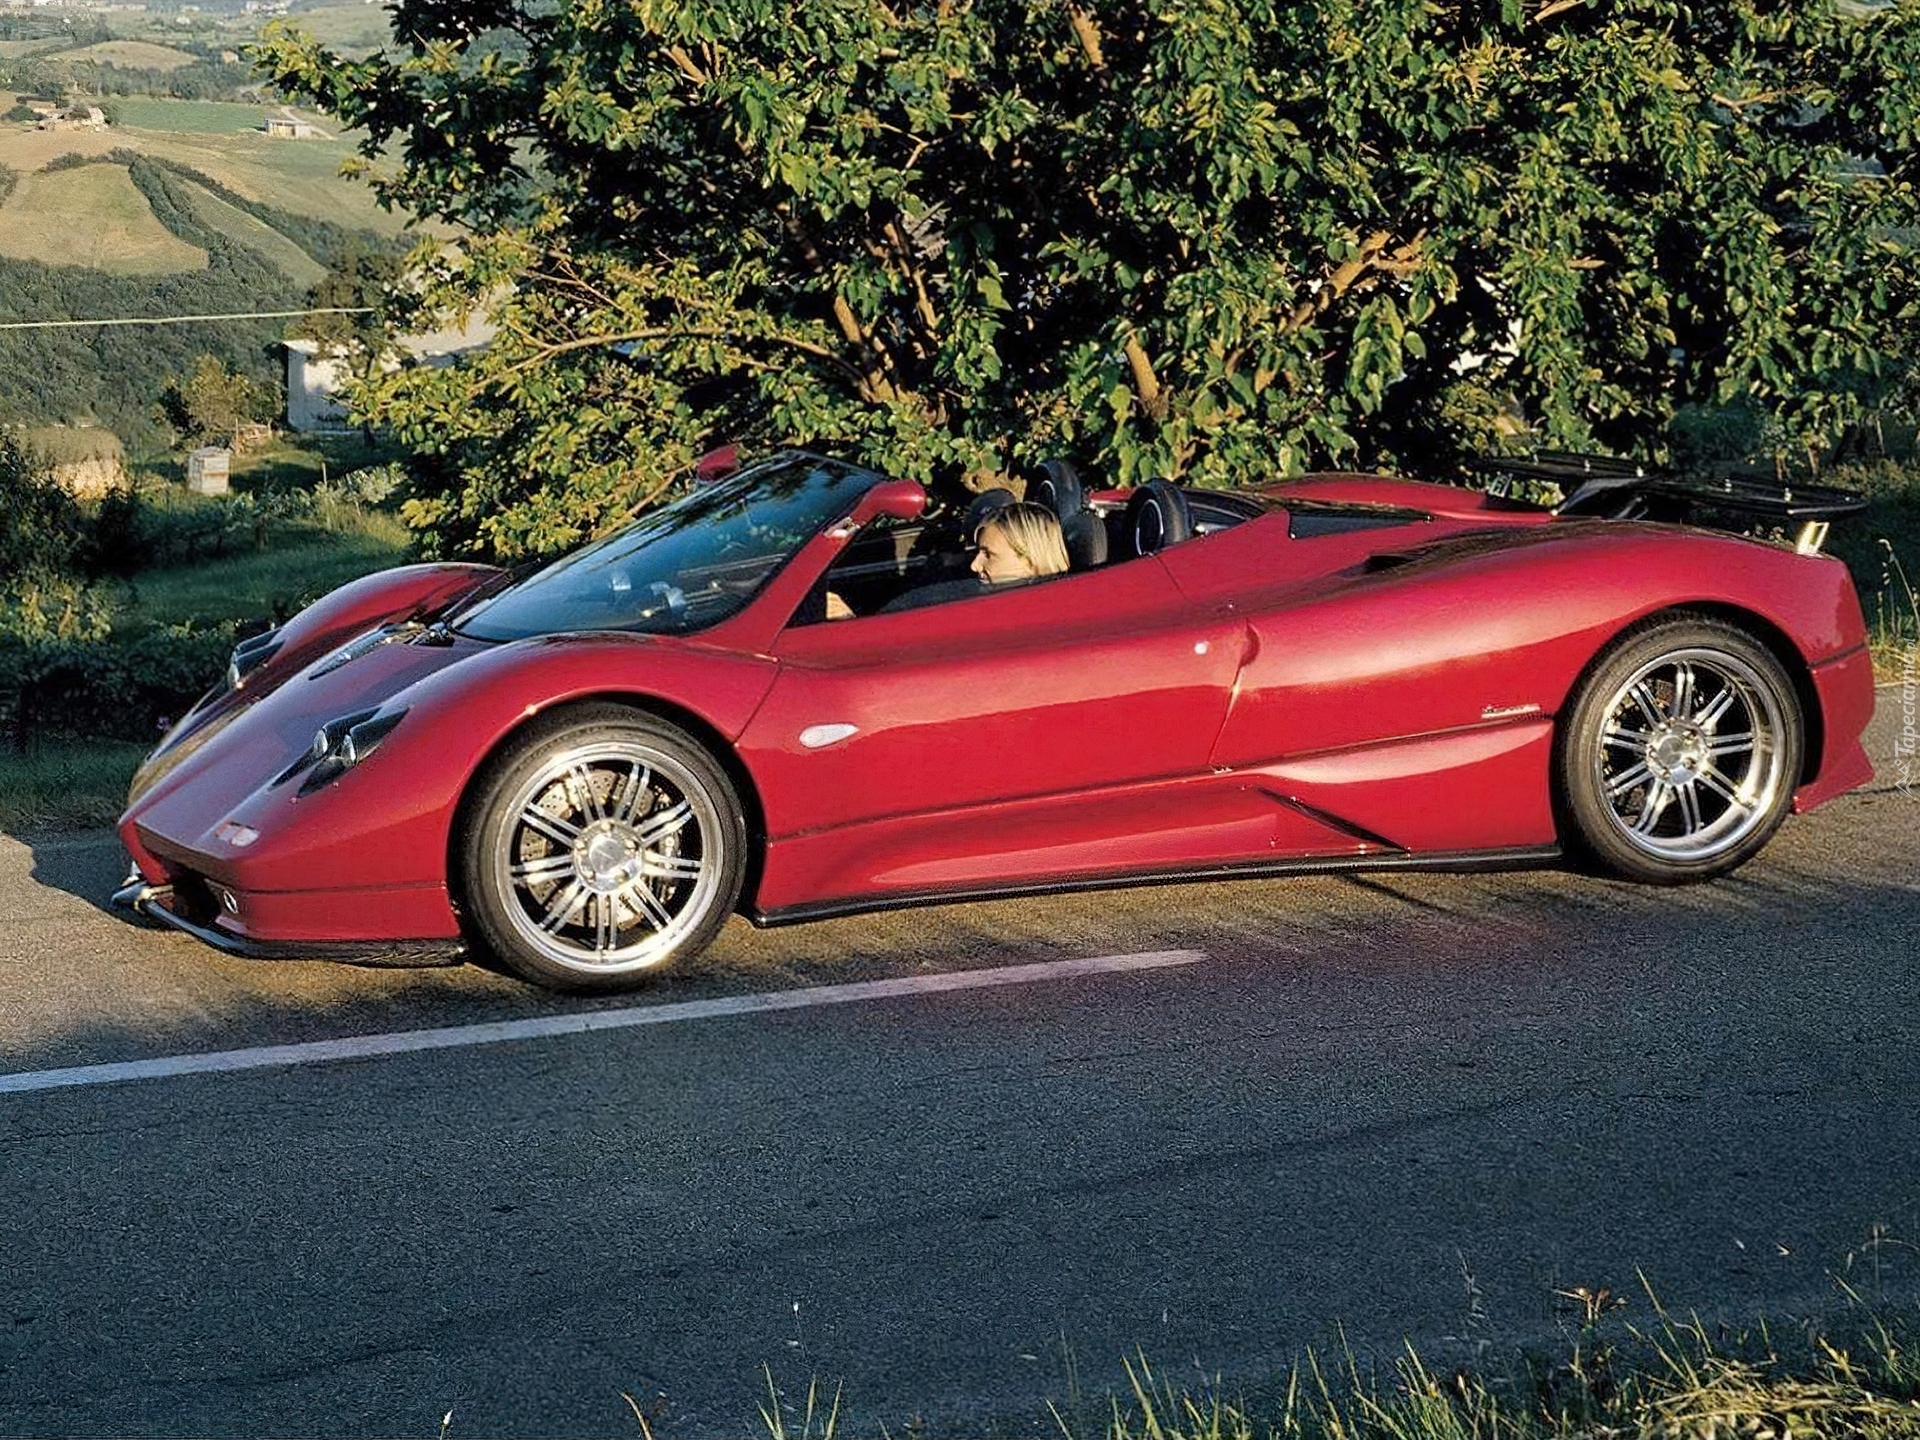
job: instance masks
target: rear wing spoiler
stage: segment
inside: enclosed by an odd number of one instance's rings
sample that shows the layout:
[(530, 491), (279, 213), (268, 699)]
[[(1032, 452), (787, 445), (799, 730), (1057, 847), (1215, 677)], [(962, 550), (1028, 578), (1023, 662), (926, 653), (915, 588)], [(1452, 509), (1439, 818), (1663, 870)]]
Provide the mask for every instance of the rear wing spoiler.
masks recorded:
[(1488, 477), (1494, 493), (1507, 493), (1515, 481), (1557, 485), (1563, 498), (1550, 507), (1559, 515), (1691, 523), (1745, 531), (1757, 525), (1798, 526), (1795, 549), (1808, 555), (1821, 551), (1831, 520), (1862, 511), (1868, 502), (1860, 495), (1830, 486), (1785, 481), (1763, 470), (1731, 467), (1708, 474), (1685, 475), (1646, 467), (1622, 458), (1543, 451), (1531, 457), (1482, 456), (1469, 461), (1468, 468)]

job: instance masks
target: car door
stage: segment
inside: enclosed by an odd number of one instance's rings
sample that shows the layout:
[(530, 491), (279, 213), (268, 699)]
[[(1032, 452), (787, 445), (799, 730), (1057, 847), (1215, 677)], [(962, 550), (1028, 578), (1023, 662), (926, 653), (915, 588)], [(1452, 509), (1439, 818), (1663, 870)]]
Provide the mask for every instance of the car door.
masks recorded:
[(859, 897), (1001, 888), (1135, 868), (1199, 843), (1176, 833), (1243, 825), (1249, 845), (1260, 821), (1250, 813), (1225, 819), (1195, 792), (1226, 714), (1246, 627), (1234, 616), (1207, 615), (1183, 600), (1158, 558), (1148, 557), (980, 597), (900, 613), (788, 626), (773, 646), (779, 674), (738, 745), (759, 789), (768, 843), (757, 908), (773, 915)]

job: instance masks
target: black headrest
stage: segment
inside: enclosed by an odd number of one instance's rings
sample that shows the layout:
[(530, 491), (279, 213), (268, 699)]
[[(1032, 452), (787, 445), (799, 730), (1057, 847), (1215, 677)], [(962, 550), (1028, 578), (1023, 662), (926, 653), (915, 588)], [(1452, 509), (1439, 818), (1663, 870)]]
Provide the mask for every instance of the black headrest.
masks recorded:
[(1091, 510), (1084, 509), (1062, 524), (1062, 535), (1072, 571), (1080, 571), (1095, 568), (1105, 564), (1109, 556), (1109, 538), (1104, 518)]
[(1189, 539), (1193, 533), (1192, 515), (1186, 497), (1178, 488), (1163, 480), (1155, 479), (1138, 486), (1129, 500), (1125, 514), (1123, 531), (1126, 546), (1136, 555), (1147, 555)]
[(968, 542), (973, 541), (982, 525), (999, 509), (1016, 502), (1016, 498), (1012, 490), (1002, 487), (994, 487), (978, 493), (969, 505), (962, 522), (963, 539)]
[(1059, 458), (1041, 462), (1027, 483), (1025, 498), (1052, 511), (1063, 523), (1086, 509), (1085, 491), (1076, 469), (1070, 462)]

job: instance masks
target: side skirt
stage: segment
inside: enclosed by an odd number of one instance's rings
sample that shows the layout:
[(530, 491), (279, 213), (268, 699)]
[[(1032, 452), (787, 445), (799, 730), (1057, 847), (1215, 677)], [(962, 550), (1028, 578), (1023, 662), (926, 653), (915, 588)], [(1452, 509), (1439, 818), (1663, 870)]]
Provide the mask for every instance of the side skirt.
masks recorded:
[(1423, 871), (1460, 873), (1541, 868), (1560, 861), (1562, 848), (1552, 845), (1476, 851), (1350, 855), (1253, 862), (1161, 872), (1142, 872), (997, 886), (908, 893), (868, 898), (845, 898), (766, 910), (744, 907), (741, 913), (756, 927), (765, 928), (851, 915), (933, 905), (1143, 886), (1317, 874), (1381, 871)]

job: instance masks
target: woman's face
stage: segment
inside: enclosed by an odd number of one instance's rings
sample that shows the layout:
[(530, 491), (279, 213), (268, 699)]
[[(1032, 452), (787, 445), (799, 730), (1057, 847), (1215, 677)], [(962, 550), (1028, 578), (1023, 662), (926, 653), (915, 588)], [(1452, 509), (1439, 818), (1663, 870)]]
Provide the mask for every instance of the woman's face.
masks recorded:
[(980, 528), (977, 538), (977, 552), (971, 566), (972, 572), (984, 583), (991, 585), (1036, 578), (1037, 572), (1031, 561), (1014, 549), (1002, 528), (991, 521)]

